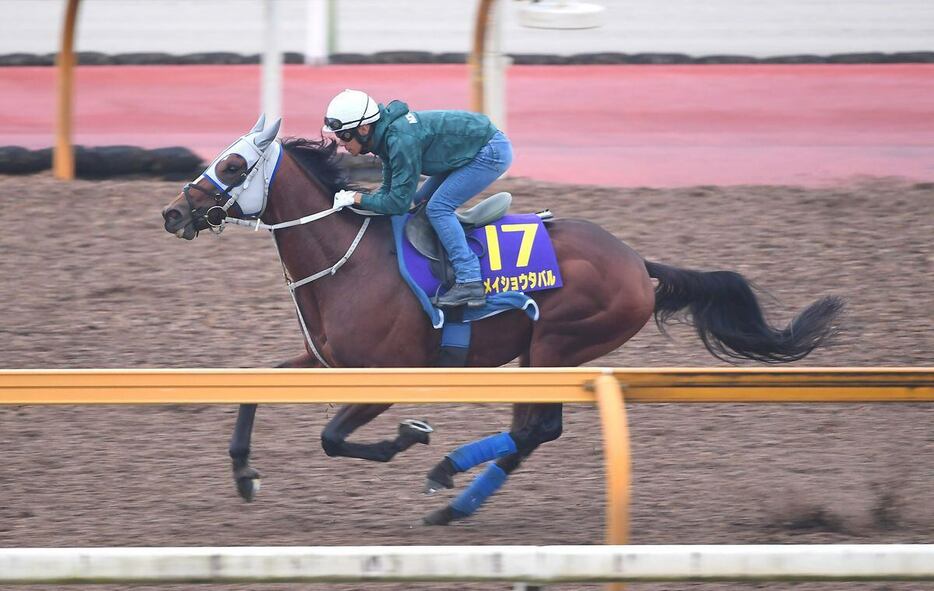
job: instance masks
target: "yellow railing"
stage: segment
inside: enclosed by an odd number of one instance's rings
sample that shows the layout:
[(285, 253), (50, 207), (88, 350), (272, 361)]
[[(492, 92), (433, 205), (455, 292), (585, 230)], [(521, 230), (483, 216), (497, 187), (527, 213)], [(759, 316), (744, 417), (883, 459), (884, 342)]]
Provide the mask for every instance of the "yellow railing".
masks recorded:
[(629, 437), (623, 401), (649, 403), (691, 402), (696, 403), (804, 403), (934, 402), (934, 368), (868, 368), (699, 369), (677, 368), (619, 369), (601, 368), (559, 368), (439, 369), (279, 369), (107, 370), (0, 370), (0, 404), (117, 404), (350, 403), (598, 403), (604, 432), (607, 491), (607, 544), (625, 544), (628, 540), (630, 473)]
[(687, 402), (700, 403), (734, 402), (779, 403), (806, 402), (934, 402), (934, 368), (854, 368), (712, 369), (668, 368), (622, 369), (598, 368), (558, 368), (440, 369), (260, 369), (0, 370), (0, 404), (98, 404), (261, 403), (501, 403), (598, 402), (594, 384), (600, 375), (609, 375), (617, 380), (628, 402), (657, 403)]

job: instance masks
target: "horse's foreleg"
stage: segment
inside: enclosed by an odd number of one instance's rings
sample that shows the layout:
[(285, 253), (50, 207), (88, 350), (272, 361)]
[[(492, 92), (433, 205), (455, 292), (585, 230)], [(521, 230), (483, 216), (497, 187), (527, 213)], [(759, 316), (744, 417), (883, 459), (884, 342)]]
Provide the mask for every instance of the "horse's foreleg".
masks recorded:
[(457, 497), (449, 505), (426, 516), (422, 521), (427, 525), (446, 525), (454, 520), (468, 517), (477, 511), (483, 503), (503, 485), (510, 474), (518, 468), (521, 462), (543, 443), (557, 439), (562, 434), (562, 414), (563, 408), (561, 404), (515, 404), (512, 430), (508, 434), (516, 446), (514, 451), (500, 457), (494, 462), (490, 462), (485, 470)]
[[(240, 404), (234, 431), (229, 444), (229, 454), (232, 460), (233, 477), (235, 481), (238, 493), (243, 499), (249, 502), (253, 500), (260, 487), (260, 473), (249, 465), (251, 438), (257, 406), (256, 404)], [(278, 368), (309, 367), (319, 366), (318, 362), (309, 355), (305, 354), (280, 364)]]
[(248, 502), (252, 501), (259, 490), (261, 477), (258, 471), (249, 466), (249, 460), (251, 436), (257, 405), (253, 404), (240, 404), (234, 431), (229, 447), (229, 454), (232, 460), (233, 475), (239, 495)]
[(328, 456), (343, 456), (388, 463), (397, 453), (404, 451), (418, 443), (428, 444), (431, 427), (421, 421), (404, 421), (399, 425), (397, 438), (368, 444), (348, 442), (347, 437), (360, 427), (368, 423), (387, 410), (392, 404), (352, 404), (341, 407), (325, 427), (321, 435), (322, 447)]

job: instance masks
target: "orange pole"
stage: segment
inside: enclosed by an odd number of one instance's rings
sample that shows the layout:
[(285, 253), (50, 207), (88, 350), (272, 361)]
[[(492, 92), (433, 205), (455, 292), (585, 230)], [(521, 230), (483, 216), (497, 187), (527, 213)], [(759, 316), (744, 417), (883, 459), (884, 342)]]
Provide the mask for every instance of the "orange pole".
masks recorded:
[(74, 155), (71, 135), (72, 127), (73, 79), (75, 61), (74, 48), (74, 33), (76, 25), (78, 7), (80, 0), (68, 0), (62, 30), (60, 50), (57, 57), (58, 77), (58, 96), (55, 147), (53, 151), (53, 173), (56, 178), (64, 180), (73, 180), (75, 176), (75, 168)]
[(480, 0), (476, 16), (472, 52), (469, 59), (469, 63), (471, 86), (471, 110), (480, 113), (485, 112), (483, 66), (487, 29), (490, 17), (495, 0)]
[[(622, 389), (610, 370), (596, 379), (595, 388), (603, 429), (605, 469), (605, 475), (607, 487), (606, 512), (606, 544), (612, 545), (628, 544), (631, 473), (631, 457), (628, 427)], [(605, 586), (606, 591), (622, 591), (625, 587), (619, 583), (612, 583)]]

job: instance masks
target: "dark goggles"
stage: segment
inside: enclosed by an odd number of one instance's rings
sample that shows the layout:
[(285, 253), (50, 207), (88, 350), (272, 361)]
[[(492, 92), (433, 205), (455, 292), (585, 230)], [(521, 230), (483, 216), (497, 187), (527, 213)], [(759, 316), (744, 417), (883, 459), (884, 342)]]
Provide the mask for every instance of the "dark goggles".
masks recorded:
[(339, 119), (326, 117), (324, 120), (327, 128), (334, 132), (337, 137), (344, 142), (349, 142), (355, 137), (354, 128), (339, 131), (345, 124)]
[[(345, 142), (349, 142), (357, 136), (356, 129), (366, 117), (365, 115), (360, 118), (351, 122), (343, 123), (340, 119), (327, 117), (324, 118), (325, 125), (341, 140)], [(340, 130), (347, 125), (351, 125), (352, 127), (348, 129)]]

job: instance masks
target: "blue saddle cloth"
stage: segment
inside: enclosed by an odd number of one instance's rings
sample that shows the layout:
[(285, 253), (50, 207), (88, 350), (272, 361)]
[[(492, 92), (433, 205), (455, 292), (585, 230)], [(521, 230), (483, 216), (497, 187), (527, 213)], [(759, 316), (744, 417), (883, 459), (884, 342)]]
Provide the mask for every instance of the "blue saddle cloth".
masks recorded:
[[(413, 291), (436, 330), (446, 324), (444, 311), (432, 305), (431, 300), (422, 284), (428, 285), (441, 283), (428, 273), (430, 280), (425, 278), (425, 272), (429, 267), (428, 260), (414, 249), (404, 235), (404, 226), (409, 217), (409, 213), (391, 216), (391, 221), (400, 273)], [(480, 320), (510, 310), (521, 309), (533, 320), (539, 319), (539, 307), (533, 299), (521, 291), (503, 291), (488, 294), (486, 307), (478, 308), (464, 307), (462, 322), (470, 322)], [(406, 261), (422, 263), (413, 273)]]

